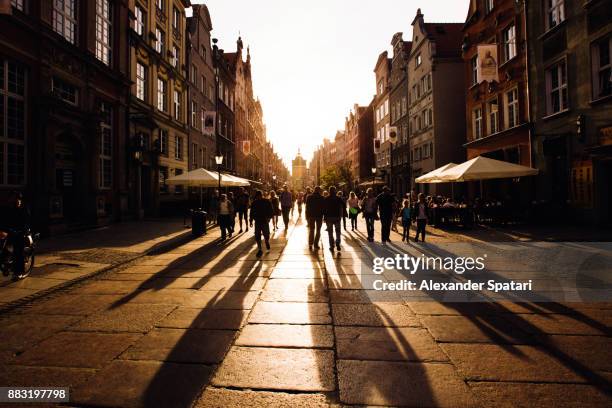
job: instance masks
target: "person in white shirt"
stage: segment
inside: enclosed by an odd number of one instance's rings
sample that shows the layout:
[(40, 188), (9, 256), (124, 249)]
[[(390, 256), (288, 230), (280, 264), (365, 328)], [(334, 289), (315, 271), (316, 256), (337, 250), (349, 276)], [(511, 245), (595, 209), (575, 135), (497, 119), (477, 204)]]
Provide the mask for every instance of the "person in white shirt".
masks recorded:
[(420, 193), (418, 196), (418, 202), (415, 207), (415, 214), (417, 226), (416, 231), (415, 242), (418, 242), (419, 235), (421, 235), (422, 242), (425, 242), (426, 228), (428, 217), (427, 215), (428, 209), (424, 194)]
[(227, 236), (232, 237), (231, 225), (232, 217), (234, 213), (233, 203), (228, 199), (226, 194), (221, 194), (218, 209), (218, 220), (219, 226), (221, 230), (221, 239), (225, 240)]

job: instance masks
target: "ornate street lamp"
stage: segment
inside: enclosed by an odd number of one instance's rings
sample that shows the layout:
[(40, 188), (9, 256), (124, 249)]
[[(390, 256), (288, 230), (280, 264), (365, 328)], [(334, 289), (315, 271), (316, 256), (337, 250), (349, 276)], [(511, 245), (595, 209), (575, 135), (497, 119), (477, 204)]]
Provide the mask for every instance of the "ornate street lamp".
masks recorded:
[(372, 166), (371, 171), (373, 175), (372, 187), (374, 190), (374, 186), (376, 174), (377, 168)]
[(220, 169), (223, 162), (224, 157), (219, 153), (216, 155), (215, 156), (215, 161), (217, 165), (218, 175), (218, 189), (220, 195), (221, 189), (221, 174)]

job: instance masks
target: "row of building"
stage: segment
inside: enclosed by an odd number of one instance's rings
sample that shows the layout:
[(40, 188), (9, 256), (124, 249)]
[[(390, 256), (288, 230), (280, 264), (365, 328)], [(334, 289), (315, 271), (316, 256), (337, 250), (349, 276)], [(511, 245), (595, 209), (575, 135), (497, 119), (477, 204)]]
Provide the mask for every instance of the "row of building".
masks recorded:
[[(235, 53), (224, 52), (211, 37), (212, 23), (207, 6), (190, 4), (189, 0), (56, 0), (52, 1), (0, 0), (0, 199), (14, 190), (23, 191), (38, 228), (51, 232), (157, 215), (183, 207), (193, 191), (184, 186), (172, 186), (165, 183), (168, 178), (200, 167), (232, 173), (251, 180), (256, 185), (272, 184), (276, 177), (280, 183), (288, 178), (288, 171), (267, 138), (261, 102), (253, 95), (250, 54), (239, 37)], [(224, 157), (221, 166), (215, 158), (220, 156)]]
[(354, 187), (377, 178), (393, 188), (398, 195), (414, 190), (432, 194), (450, 194), (451, 186), (444, 184), (415, 184), (415, 178), (450, 162), (459, 163), (479, 155), (537, 168), (539, 176), (515, 180), (500, 180), (464, 185), (461, 194), (506, 199), (521, 206), (538, 204), (546, 207), (549, 215), (562, 219), (574, 218), (596, 222), (612, 222), (611, 174), (612, 165), (612, 8), (608, 0), (577, 1), (573, 0), (533, 1), (502, 0), (471, 0), (465, 23), (427, 23), (419, 8), (412, 22), (412, 38), (408, 41), (398, 32), (391, 39), (392, 55), (381, 53), (374, 67), (376, 93), (368, 106), (355, 105), (333, 140), (325, 140), (315, 153), (309, 167), (316, 182), (326, 168), (348, 160), (352, 169)]

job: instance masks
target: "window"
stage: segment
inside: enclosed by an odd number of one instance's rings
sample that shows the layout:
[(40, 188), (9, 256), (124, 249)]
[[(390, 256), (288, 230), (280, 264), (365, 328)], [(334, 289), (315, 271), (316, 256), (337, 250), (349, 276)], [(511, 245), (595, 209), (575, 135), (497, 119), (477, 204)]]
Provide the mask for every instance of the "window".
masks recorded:
[(112, 48), (111, 42), (112, 32), (112, 5), (110, 0), (96, 0), (96, 58), (109, 66), (111, 62)]
[(175, 154), (174, 158), (177, 160), (182, 160), (183, 158), (183, 139), (181, 136), (175, 135), (174, 139), (175, 145)]
[(383, 106), (384, 106), (383, 116), (387, 116), (389, 113), (389, 101), (390, 100), (386, 99)]
[(174, 116), (175, 120), (180, 121), (181, 121), (182, 117), (182, 107), (181, 105), (182, 101), (182, 97), (181, 93), (177, 90), (175, 90), (173, 96), (174, 96), (173, 100), (174, 104)]
[(612, 46), (612, 35), (608, 35), (607, 37), (594, 43), (591, 48), (592, 52), (593, 74), (593, 98), (595, 99), (605, 97), (612, 94), (612, 66), (611, 62)]
[(519, 123), (519, 118), (518, 95), (518, 91), (516, 88), (506, 93), (505, 115), (506, 119), (506, 127), (511, 128), (517, 126)]
[(429, 92), (432, 88), (432, 77), (431, 73), (429, 73), (426, 78), (426, 83), (427, 89)]
[(174, 68), (178, 68), (179, 66), (179, 54), (178, 47), (175, 45), (173, 45), (172, 52), (172, 62), (171, 60), (172, 65)]
[(102, 114), (100, 143), (99, 162), (99, 167), (98, 171), (99, 177), (99, 187), (106, 189), (112, 187), (112, 146), (113, 132), (112, 128), (113, 120), (113, 112), (111, 106), (105, 103), (101, 103), (100, 109)]
[(192, 159), (191, 158), (192, 164), (192, 168), (194, 169), (198, 168), (198, 154), (197, 156), (198, 150), (198, 146), (196, 143), (192, 143), (191, 151), (191, 155)]
[(156, 0), (156, 5), (157, 9), (163, 12), (165, 8), (165, 0)]
[(164, 79), (158, 78), (157, 89), (157, 106), (158, 110), (166, 112), (167, 110), (167, 83)]
[(203, 59), (206, 60), (207, 52), (206, 46), (202, 45), (201, 46), (200, 52)]
[(433, 111), (430, 107), (427, 112), (428, 120), (429, 125), (433, 125)]
[(135, 9), (135, 30), (138, 35), (143, 36), (146, 32), (146, 15), (144, 11), (140, 6), (136, 6)]
[(471, 84), (472, 86), (477, 84), (478, 80), (478, 57), (479, 56), (475, 55), (470, 59), (470, 74)]
[(197, 113), (198, 109), (197, 104), (195, 101), (192, 101), (191, 104), (191, 123), (192, 127), (197, 128)]
[(200, 80), (200, 90), (204, 95), (206, 91), (206, 79), (204, 75), (201, 75)]
[(503, 41), (504, 61), (508, 61), (513, 58), (517, 55), (516, 38), (516, 30), (513, 24), (503, 30), (502, 37), (503, 37)]
[(378, 87), (378, 94), (381, 95), (384, 93), (384, 85), (382, 79), (380, 82), (379, 80)]
[(419, 67), (420, 66), (422, 62), (422, 58), (420, 53), (416, 55), (415, 62), (416, 67)]
[(205, 108), (203, 107), (201, 108), (200, 117), (200, 130), (204, 131), (205, 127)]
[(175, 7), (173, 7), (173, 11), (172, 26), (175, 31), (180, 32), (180, 14), (179, 10)]
[(401, 114), (402, 116), (406, 114), (407, 112), (407, 99), (404, 95), (401, 100)]
[(564, 4), (564, 0), (545, 0), (546, 4), (546, 29), (550, 29), (556, 26), (565, 20)]
[(156, 31), (155, 36), (156, 34), (155, 50), (162, 55), (165, 48), (165, 34), (160, 28), (156, 28)]
[(488, 126), (489, 134), (493, 134), (499, 132), (499, 122), (498, 105), (498, 101), (496, 97), (495, 99), (489, 100), (487, 104)]
[(26, 130), (26, 106), (25, 97), (26, 75), (25, 69), (14, 63), (0, 58), (0, 185), (5, 185), (19, 186), (25, 184), (25, 162)]
[(63, 37), (69, 42), (73, 44), (75, 43), (76, 14), (75, 5), (75, 0), (53, 0), (53, 25), (54, 31), (61, 35)]
[(167, 186), (166, 181), (168, 178), (168, 169), (169, 168), (160, 166), (159, 169), (159, 189), (160, 193), (168, 193), (168, 184)]
[(68, 83), (58, 78), (53, 77), (52, 82), (52, 91), (55, 96), (70, 104), (75, 105), (78, 103), (78, 90), (75, 86)]
[(568, 110), (568, 98), (567, 81), (566, 62), (562, 61), (546, 70), (547, 111), (548, 116), (549, 115), (563, 111)]
[(159, 130), (159, 134), (158, 145), (160, 154), (165, 155), (163, 156), (168, 156), (168, 142), (169, 144), (168, 136), (168, 132), (165, 130), (161, 129)]
[(11, 5), (17, 9), (21, 11), (24, 11), (24, 0), (11, 0)]
[(480, 139), (482, 136), (482, 110), (481, 108), (477, 108), (473, 110), (473, 135), (474, 139)]
[(493, 10), (494, 6), (494, 0), (485, 0), (485, 14), (488, 14)]
[(136, 68), (136, 97), (144, 102), (146, 99), (146, 85), (147, 81), (146, 68), (144, 65), (137, 61)]
[(192, 83), (196, 84), (197, 82), (197, 68), (196, 66), (192, 64), (191, 69), (191, 76), (190, 78)]

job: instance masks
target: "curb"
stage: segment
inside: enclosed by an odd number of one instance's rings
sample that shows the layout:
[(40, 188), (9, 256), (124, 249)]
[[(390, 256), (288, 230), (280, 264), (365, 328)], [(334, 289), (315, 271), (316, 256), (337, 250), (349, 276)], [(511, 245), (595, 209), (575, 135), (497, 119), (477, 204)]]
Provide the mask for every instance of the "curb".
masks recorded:
[[(0, 306), (0, 318), (4, 317), (7, 313), (16, 309), (27, 305), (37, 300), (55, 293), (66, 289), (119, 267), (123, 266), (143, 257), (162, 253), (175, 248), (194, 239), (190, 230), (183, 233), (165, 242), (156, 244), (145, 252), (139, 253), (128, 259), (115, 264), (106, 266), (101, 269), (74, 279), (66, 281), (50, 288), (40, 291)], [(216, 224), (207, 228), (207, 233), (218, 226)]]

